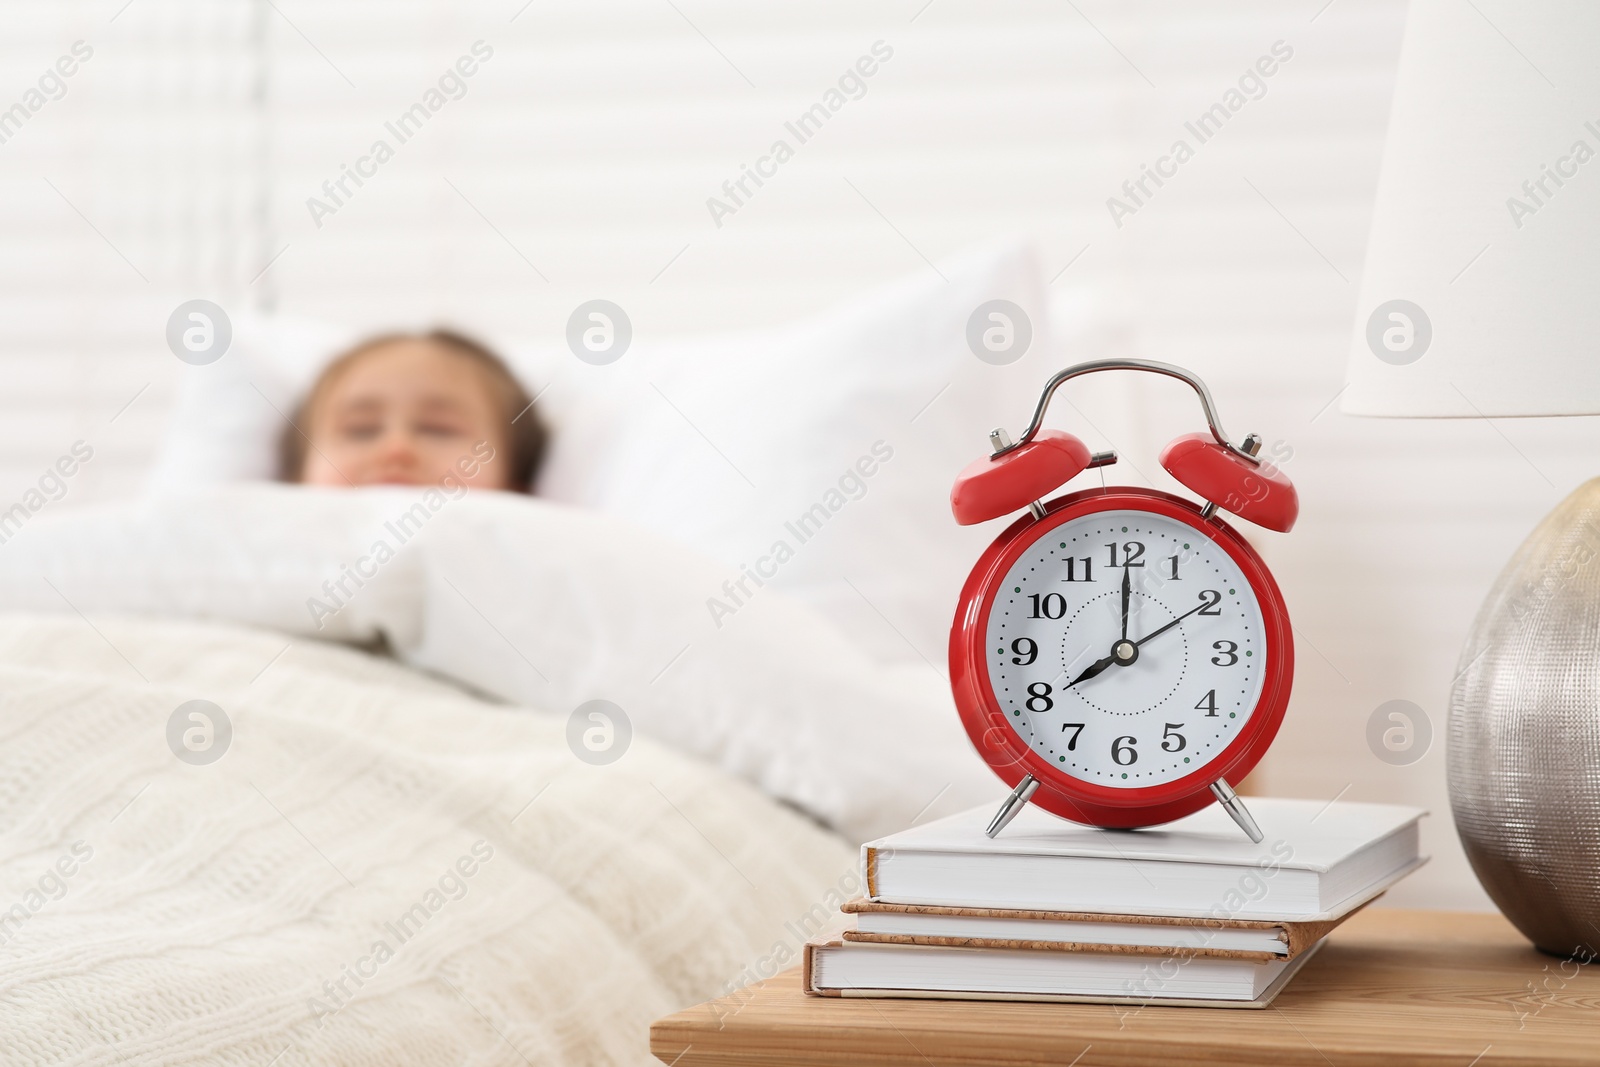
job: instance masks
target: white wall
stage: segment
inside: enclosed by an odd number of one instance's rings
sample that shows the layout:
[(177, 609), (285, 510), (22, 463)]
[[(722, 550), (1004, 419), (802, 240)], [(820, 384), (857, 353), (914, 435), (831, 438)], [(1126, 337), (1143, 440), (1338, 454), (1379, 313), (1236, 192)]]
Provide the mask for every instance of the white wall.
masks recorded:
[[(1229, 427), (1287, 445), (1304, 512), (1293, 534), (1258, 538), (1283, 583), (1298, 631), (1299, 669), (1289, 720), (1255, 787), (1290, 794), (1427, 804), (1433, 865), (1392, 894), (1394, 904), (1485, 907), (1452, 833), (1441, 739), (1412, 767), (1386, 766), (1366, 748), (1366, 717), (1391, 697), (1416, 701), (1441, 735), (1448, 682), (1471, 615), (1500, 565), (1537, 518), (1594, 469), (1592, 422), (1375, 422), (1343, 418), (1337, 406), (1404, 7), (1396, 0), (1128, 4), (887, 0), (749, 4), (726, 0), (316, 4), (308, 0), (146, 0), (56, 4), (33, 0), (0, 9), (0, 106), (17, 97), (76, 38), (92, 41), (97, 55), (0, 153), (0, 373), (0, 499), (8, 499), (78, 435), (99, 449), (77, 499), (135, 492), (181, 369), (161, 342), (166, 312), (189, 296), (365, 325), (434, 315), (500, 334), (556, 340), (573, 305), (599, 295), (624, 305), (639, 332), (677, 333), (783, 322), (1001, 232), (1034, 236), (1061, 293), (1090, 288), (1128, 315), (1137, 353), (1190, 365), (1210, 381)], [(470, 83), (345, 206), (316, 227), (304, 203), (480, 38), (495, 50)], [(867, 88), (720, 228), (704, 203), (880, 39), (895, 50)], [(1130, 462), (1122, 476), (1164, 481), (1154, 456), (1166, 438), (1196, 427), (1192, 402), (1171, 386), (1088, 387), (1078, 406)], [(1120, 229), (1105, 203), (1280, 40), (1294, 53), (1252, 100)]]

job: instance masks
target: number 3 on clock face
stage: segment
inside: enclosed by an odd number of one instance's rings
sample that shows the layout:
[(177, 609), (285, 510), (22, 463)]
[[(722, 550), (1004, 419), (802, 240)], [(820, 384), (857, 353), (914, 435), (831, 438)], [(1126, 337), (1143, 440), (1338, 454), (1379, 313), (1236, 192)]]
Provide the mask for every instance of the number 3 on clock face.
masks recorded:
[(998, 540), (970, 577), (952, 638), (952, 675), (964, 719), (981, 752), (1003, 779), (1013, 783), (1029, 772), (1042, 782), (1036, 802), (1060, 815), (1101, 825), (1146, 825), (1179, 817), (1210, 802), (1209, 785), (1221, 776), (1237, 781), (1255, 764), (1275, 734), (1287, 700), (1292, 649), (1287, 618), (1276, 585), (1249, 545), (1225, 524), (1201, 519), (1195, 507), (1167, 494), (1132, 489), (1081, 493), (1053, 502), (1045, 520), (1023, 519)]

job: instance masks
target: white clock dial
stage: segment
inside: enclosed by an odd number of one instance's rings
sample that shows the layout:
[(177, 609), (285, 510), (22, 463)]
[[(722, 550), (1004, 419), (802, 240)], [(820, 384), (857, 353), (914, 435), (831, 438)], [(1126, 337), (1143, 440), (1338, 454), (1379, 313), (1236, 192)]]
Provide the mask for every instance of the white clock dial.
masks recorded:
[[(1194, 527), (1152, 512), (1119, 509), (1089, 514), (1062, 524), (1037, 539), (1012, 566), (994, 600), (988, 621), (986, 658), (994, 695), (1017, 735), (1058, 770), (1089, 783), (1111, 787), (1146, 787), (1180, 779), (1210, 762), (1239, 737), (1262, 695), (1267, 652), (1262, 610), (1241, 568), (1220, 546)], [(1124, 633), (1123, 584), (1126, 575), (1128, 611)]]

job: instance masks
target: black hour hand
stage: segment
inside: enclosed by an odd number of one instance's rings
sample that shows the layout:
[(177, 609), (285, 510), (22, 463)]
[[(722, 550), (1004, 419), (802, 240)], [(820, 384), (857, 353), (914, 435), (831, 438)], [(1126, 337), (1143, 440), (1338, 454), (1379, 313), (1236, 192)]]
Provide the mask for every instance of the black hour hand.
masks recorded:
[(1090, 665), (1077, 677), (1070, 682), (1065, 688), (1070, 688), (1078, 683), (1095, 677), (1109, 668), (1116, 660), (1115, 655), (1109, 655)]

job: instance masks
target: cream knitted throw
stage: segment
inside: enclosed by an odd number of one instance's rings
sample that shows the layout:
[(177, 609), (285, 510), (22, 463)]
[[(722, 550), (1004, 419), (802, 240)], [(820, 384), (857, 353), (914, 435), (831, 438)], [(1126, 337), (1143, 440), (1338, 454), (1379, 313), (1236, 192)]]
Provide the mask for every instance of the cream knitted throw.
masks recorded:
[[(73, 616), (0, 617), (0, 1063), (10, 1064), (481, 1065), (646, 1063), (649, 1020), (724, 991), (742, 972), (798, 953), (798, 932), (851, 885), (854, 854), (839, 840), (725, 774), (638, 739), (616, 764), (589, 767), (568, 751), (565, 718), (489, 705), (390, 662), (307, 640), (219, 625)], [(167, 743), (168, 721), (177, 705), (200, 698), (223, 708), (234, 732), (225, 755), (207, 766), (181, 763)]]

